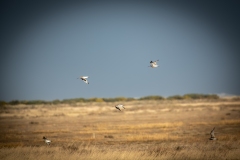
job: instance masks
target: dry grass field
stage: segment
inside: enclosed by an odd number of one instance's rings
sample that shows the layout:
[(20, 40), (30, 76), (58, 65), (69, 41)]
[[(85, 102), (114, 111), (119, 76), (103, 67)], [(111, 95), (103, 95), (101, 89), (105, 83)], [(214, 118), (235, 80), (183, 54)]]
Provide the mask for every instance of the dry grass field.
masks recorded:
[[(231, 160), (240, 159), (240, 101), (234, 101), (229, 99), (210, 100), (190, 100), (172, 101), (168, 100), (154, 101), (143, 101), (121, 102), (127, 108), (122, 111), (118, 111), (114, 106), (119, 103), (107, 102), (81, 103), (73, 105), (62, 104), (58, 105), (8, 105), (0, 107), (0, 159), (8, 160), (13, 159), (25, 160), (29, 159), (40, 160), (52, 160), (81, 159), (85, 160), (90, 159), (94, 160), (99, 159), (108, 160), (145, 159), (201, 159)], [(210, 133), (215, 126), (215, 136), (219, 139), (215, 141), (209, 141)], [(42, 138), (44, 135), (52, 141), (51, 145), (45, 144)]]

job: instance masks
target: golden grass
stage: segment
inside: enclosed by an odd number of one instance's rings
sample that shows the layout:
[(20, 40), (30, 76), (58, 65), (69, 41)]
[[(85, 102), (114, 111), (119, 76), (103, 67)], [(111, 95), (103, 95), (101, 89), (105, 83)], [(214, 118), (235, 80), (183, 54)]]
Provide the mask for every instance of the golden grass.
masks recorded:
[(224, 143), (215, 141), (208, 141), (210, 142), (194, 143), (190, 144), (180, 143), (164, 143), (152, 145), (146, 145), (148, 146), (134, 144), (132, 145), (119, 145), (111, 146), (83, 145), (77, 145), (73, 143), (66, 144), (65, 146), (55, 147), (50, 146), (34, 147), (27, 147), (5, 148), (0, 149), (0, 159), (10, 160), (15, 159), (22, 160), (31, 159), (42, 160), (46, 159), (59, 160), (63, 160), (67, 159), (76, 160), (86, 159), (93, 160), (97, 159), (110, 160), (118, 159), (119, 160), (123, 160), (127, 159), (131, 160), (160, 159), (220, 159), (239, 159), (239, 143), (235, 142), (228, 143)]
[(240, 119), (232, 119), (228, 120), (222, 120), (218, 121), (204, 122), (195, 122), (191, 123), (190, 121), (190, 124), (195, 125), (239, 125), (240, 127)]
[[(184, 102), (180, 101), (135, 101), (135, 102), (125, 102), (126, 109), (120, 112), (114, 108), (115, 103), (88, 103), (73, 105), (46, 105), (26, 106), (22, 105), (18, 106), (6, 106), (0, 109), (0, 159), (37, 159), (41, 160), (54, 159), (59, 160), (64, 159), (102, 159), (106, 160), (121, 159), (189, 159), (240, 159), (240, 120), (239, 116), (240, 112), (240, 102), (222, 101), (209, 102), (199, 101)], [(217, 141), (208, 141), (212, 127), (216, 127), (215, 134), (218, 139)], [(52, 140), (52, 144), (48, 147), (42, 140), (43, 135)]]
[(144, 134), (132, 135), (128, 137), (127, 136), (127, 140), (128, 142), (133, 141), (137, 142), (156, 141), (175, 141), (179, 139), (180, 138), (176, 135), (174, 135), (163, 133), (165, 134)]

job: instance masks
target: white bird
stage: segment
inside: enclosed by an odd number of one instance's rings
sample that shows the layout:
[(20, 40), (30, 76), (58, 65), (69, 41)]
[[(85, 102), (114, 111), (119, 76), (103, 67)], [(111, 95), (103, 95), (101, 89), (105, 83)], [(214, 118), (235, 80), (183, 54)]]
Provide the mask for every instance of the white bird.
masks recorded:
[(121, 111), (120, 107), (121, 108), (125, 109), (124, 106), (125, 105), (119, 104), (115, 106), (115, 108)]
[(157, 62), (158, 61), (160, 60), (155, 60), (157, 61), (150, 61), (150, 66), (147, 67), (151, 67), (154, 68), (158, 67)]
[(81, 79), (82, 80), (86, 83), (89, 84), (89, 82), (87, 80), (88, 76), (83, 76), (79, 78), (76, 79)]
[(212, 131), (210, 132), (211, 138), (210, 136), (209, 140), (217, 140), (217, 139), (214, 134), (215, 126)]
[(43, 138), (46, 144), (50, 145), (51, 142), (52, 141), (43, 136)]

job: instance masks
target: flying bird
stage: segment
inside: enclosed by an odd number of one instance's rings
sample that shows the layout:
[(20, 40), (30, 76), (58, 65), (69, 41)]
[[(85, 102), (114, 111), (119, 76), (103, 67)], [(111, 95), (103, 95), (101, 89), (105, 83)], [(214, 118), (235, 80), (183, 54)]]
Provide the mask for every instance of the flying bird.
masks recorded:
[(115, 106), (115, 108), (121, 111), (121, 108), (125, 109), (124, 106), (125, 105), (119, 104)]
[(150, 66), (147, 67), (151, 67), (154, 68), (158, 67), (157, 62), (158, 61), (160, 60), (155, 60), (157, 61), (150, 61)]
[(217, 139), (214, 134), (215, 126), (212, 131), (210, 132), (211, 138), (210, 136), (209, 140), (217, 140)]
[(89, 84), (89, 82), (87, 80), (88, 76), (83, 76), (79, 78), (76, 79), (81, 79), (82, 80), (86, 83)]
[(43, 138), (46, 144), (50, 145), (51, 142), (52, 141), (43, 136)]

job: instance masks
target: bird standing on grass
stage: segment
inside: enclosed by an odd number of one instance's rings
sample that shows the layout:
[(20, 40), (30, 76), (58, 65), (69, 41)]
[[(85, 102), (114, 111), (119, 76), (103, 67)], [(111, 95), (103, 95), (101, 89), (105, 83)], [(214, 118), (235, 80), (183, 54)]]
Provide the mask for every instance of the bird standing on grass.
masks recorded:
[(43, 138), (46, 144), (50, 145), (51, 142), (52, 141), (43, 136)]
[(150, 66), (147, 67), (151, 67), (154, 68), (158, 67), (157, 62), (158, 61), (160, 60), (155, 60), (157, 61), (150, 61)]
[(119, 104), (115, 106), (115, 108), (121, 111), (120, 107), (121, 108), (125, 109), (124, 106), (125, 105)]
[(210, 136), (209, 140), (217, 140), (217, 139), (214, 134), (215, 126), (212, 131), (210, 132), (211, 138)]
[(89, 84), (89, 82), (87, 80), (88, 76), (83, 76), (79, 78), (76, 79), (81, 79), (82, 80), (86, 83)]

